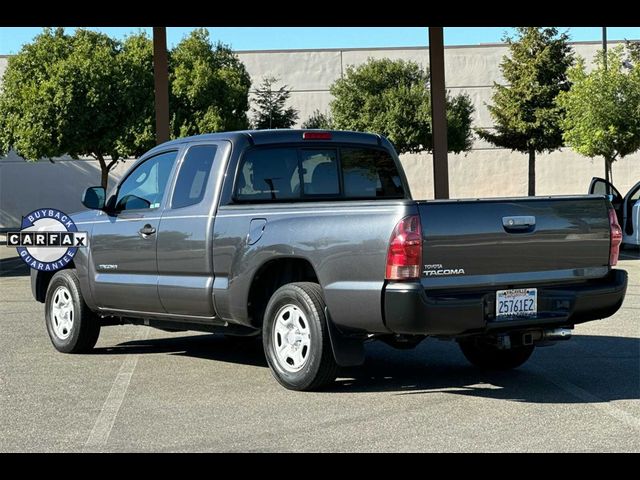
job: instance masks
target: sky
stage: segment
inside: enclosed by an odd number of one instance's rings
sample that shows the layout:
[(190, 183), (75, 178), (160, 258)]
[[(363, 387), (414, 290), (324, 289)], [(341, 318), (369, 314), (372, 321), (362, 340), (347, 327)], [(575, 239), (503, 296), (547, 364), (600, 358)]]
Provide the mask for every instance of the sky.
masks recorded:
[[(219, 40), (229, 45), (235, 50), (265, 50), (331, 48), (357, 48), (423, 46), (428, 44), (427, 32), (426, 28), (412, 27), (208, 27), (212, 40)], [(510, 27), (446, 27), (444, 31), (445, 45), (474, 45), (500, 42), (505, 32), (513, 33)], [(14, 54), (18, 52), (23, 44), (30, 42), (42, 29), (37, 27), (0, 27), (0, 55)], [(562, 31), (567, 30), (572, 41), (602, 40), (602, 27), (559, 27)], [(608, 27), (607, 32), (608, 40), (640, 39), (640, 27)], [(141, 30), (151, 33), (151, 27), (86, 27), (94, 30), (98, 30), (120, 39), (131, 33)], [(171, 48), (193, 29), (189, 27), (167, 27), (167, 46)]]

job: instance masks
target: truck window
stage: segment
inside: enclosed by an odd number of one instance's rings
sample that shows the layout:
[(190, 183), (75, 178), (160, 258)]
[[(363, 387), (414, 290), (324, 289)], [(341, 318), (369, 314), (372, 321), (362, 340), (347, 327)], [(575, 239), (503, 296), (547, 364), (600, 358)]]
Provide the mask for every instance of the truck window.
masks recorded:
[[(365, 147), (350, 147), (320, 148), (290, 146), (292, 147), (267, 147), (248, 150), (243, 159), (235, 188), (235, 200), (242, 201), (316, 200), (331, 198), (367, 199), (384, 198), (401, 198), (405, 196), (399, 172), (393, 159), (387, 151)], [(341, 186), (340, 169), (342, 169), (343, 184)]]
[(240, 200), (254, 201), (259, 200), (288, 200), (300, 198), (299, 186), (298, 163), (297, 151), (293, 148), (266, 148), (250, 150), (246, 153), (237, 182), (237, 192), (236, 197)]
[(196, 145), (189, 148), (183, 161), (177, 178), (172, 200), (172, 208), (180, 208), (196, 204), (203, 200), (212, 164), (216, 153), (217, 147), (213, 145)]
[(172, 151), (159, 154), (146, 160), (135, 168), (126, 178), (119, 187), (116, 202), (116, 210), (120, 211), (125, 210), (158, 208), (161, 204), (169, 177), (171, 172), (177, 155), (177, 151)]
[(337, 154), (337, 150), (303, 150), (301, 156), (301, 160), (303, 179), (303, 191), (305, 195), (332, 195), (337, 196), (340, 192), (338, 172)]
[(341, 163), (343, 174), (345, 196), (349, 198), (397, 198), (405, 195), (397, 168), (391, 156), (386, 151), (364, 148), (341, 148)]

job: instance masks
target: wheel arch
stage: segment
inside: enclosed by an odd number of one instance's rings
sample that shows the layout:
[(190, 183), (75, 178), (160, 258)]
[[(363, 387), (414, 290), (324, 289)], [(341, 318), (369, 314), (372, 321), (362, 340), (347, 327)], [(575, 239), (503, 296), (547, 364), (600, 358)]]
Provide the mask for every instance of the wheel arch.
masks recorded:
[(53, 271), (46, 271), (32, 270), (32, 292), (35, 299), (41, 303), (45, 303), (47, 290), (53, 276), (59, 271), (71, 269), (76, 269), (73, 259), (71, 262), (61, 269)]
[(263, 263), (255, 272), (252, 278), (247, 296), (247, 311), (252, 327), (261, 328), (265, 309), (269, 300), (274, 292), (283, 285), (296, 282), (311, 282), (320, 284), (315, 268), (307, 258), (296, 256), (280, 256)]

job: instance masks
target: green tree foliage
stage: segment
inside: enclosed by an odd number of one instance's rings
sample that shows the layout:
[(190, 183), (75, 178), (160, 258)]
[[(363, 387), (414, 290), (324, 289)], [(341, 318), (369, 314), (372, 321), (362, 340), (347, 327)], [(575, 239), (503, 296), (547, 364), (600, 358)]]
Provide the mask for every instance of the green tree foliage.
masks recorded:
[(323, 129), (327, 130), (332, 128), (332, 122), (330, 116), (316, 109), (307, 120), (302, 123), (302, 128), (307, 129)]
[[(365, 63), (357, 67), (353, 66), (348, 67), (343, 78), (336, 80), (331, 87), (331, 92), (334, 98), (330, 105), (334, 128), (346, 130), (367, 131), (381, 134), (389, 138), (399, 153), (416, 152), (432, 149), (431, 110), (428, 72), (422, 69), (416, 62), (386, 59), (370, 59)], [(473, 106), (468, 96), (461, 95), (451, 98), (447, 93), (448, 149), (456, 153), (470, 149), (472, 144), (471, 116), (474, 110)]]
[(170, 104), (173, 137), (179, 137), (217, 131), (246, 129), (248, 126), (247, 113), (249, 106), (248, 96), (251, 83), (250, 77), (242, 63), (229, 47), (219, 43), (214, 47), (210, 41), (208, 31), (203, 28), (194, 30), (177, 45), (169, 55), (170, 79)]
[(563, 108), (556, 103), (556, 98), (560, 92), (569, 90), (570, 84), (567, 78), (567, 69), (573, 64), (574, 58), (566, 33), (559, 34), (557, 28), (525, 27), (518, 27), (516, 38), (504, 37), (511, 55), (503, 57), (500, 66), (507, 85), (494, 84), (493, 105), (488, 106), (491, 115), (495, 122), (495, 132), (484, 130), (477, 130), (479, 136), (497, 146), (529, 154), (529, 170), (528, 187), (529, 195), (535, 195), (535, 154), (547, 151), (553, 151), (563, 146), (562, 131), (560, 124), (564, 114)]
[[(69, 155), (73, 158), (88, 156), (96, 158), (100, 163), (102, 186), (107, 187), (109, 172), (120, 159), (139, 155), (155, 145), (155, 115), (152, 41), (143, 33), (133, 34), (120, 43), (100, 33), (79, 29), (71, 36), (60, 29), (45, 29), (32, 43), (25, 45), (18, 55), (10, 57), (0, 93), (0, 154), (6, 154), (11, 148), (28, 160)], [(245, 129), (248, 125), (247, 115), (250, 78), (244, 66), (228, 47), (219, 44), (213, 47), (205, 29), (198, 29), (182, 40), (170, 54), (170, 95), (173, 137), (223, 130)]]
[(284, 108), (290, 96), (290, 91), (286, 84), (275, 90), (274, 86), (280, 79), (273, 77), (264, 78), (260, 88), (256, 89), (254, 101), (255, 107), (251, 108), (254, 114), (252, 125), (254, 129), (289, 128), (294, 125), (298, 118), (298, 111), (292, 107)]
[(4, 154), (13, 147), (19, 155), (31, 160), (45, 157), (49, 158), (66, 154), (74, 158), (81, 156), (91, 156), (99, 160), (102, 171), (102, 184), (106, 186), (108, 179), (108, 173), (120, 157), (118, 143), (122, 125), (127, 117), (126, 93), (120, 87), (120, 66), (117, 60), (119, 45), (106, 35), (78, 28), (73, 36), (66, 35), (62, 29), (45, 29), (31, 44), (25, 45), (19, 54), (10, 58), (4, 77), (0, 99), (0, 149)]
[(633, 41), (625, 40), (625, 47), (626, 53), (628, 57), (625, 61), (625, 67), (630, 68), (634, 65), (640, 63), (640, 41)]
[(562, 123), (565, 141), (577, 152), (588, 157), (604, 156), (608, 177), (610, 177), (612, 163), (618, 159), (631, 154), (640, 149), (640, 65), (636, 62), (625, 61), (625, 52), (622, 45), (608, 52), (606, 68), (602, 51), (596, 56), (594, 69), (587, 74), (584, 60), (580, 59), (574, 67), (569, 70), (569, 77), (573, 85), (570, 90), (561, 94), (558, 99), (559, 105), (566, 110), (566, 115)]
[(124, 121), (122, 125), (122, 131), (117, 141), (117, 151), (122, 158), (139, 156), (154, 146), (156, 142), (155, 133), (155, 109), (153, 63), (153, 47), (151, 39), (144, 32), (126, 37), (118, 56), (119, 78), (119, 84), (125, 97), (126, 105), (119, 105), (124, 108)]

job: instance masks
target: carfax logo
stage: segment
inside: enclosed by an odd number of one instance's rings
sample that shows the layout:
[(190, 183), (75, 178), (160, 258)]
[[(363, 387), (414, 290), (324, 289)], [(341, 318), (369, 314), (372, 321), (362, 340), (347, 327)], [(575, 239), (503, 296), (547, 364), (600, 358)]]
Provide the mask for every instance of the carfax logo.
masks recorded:
[(23, 217), (20, 231), (7, 233), (7, 247), (15, 247), (21, 258), (29, 267), (42, 271), (53, 271), (61, 269), (69, 264), (79, 248), (87, 246), (87, 232), (79, 232), (73, 220), (66, 214), (57, 209), (38, 209)]

